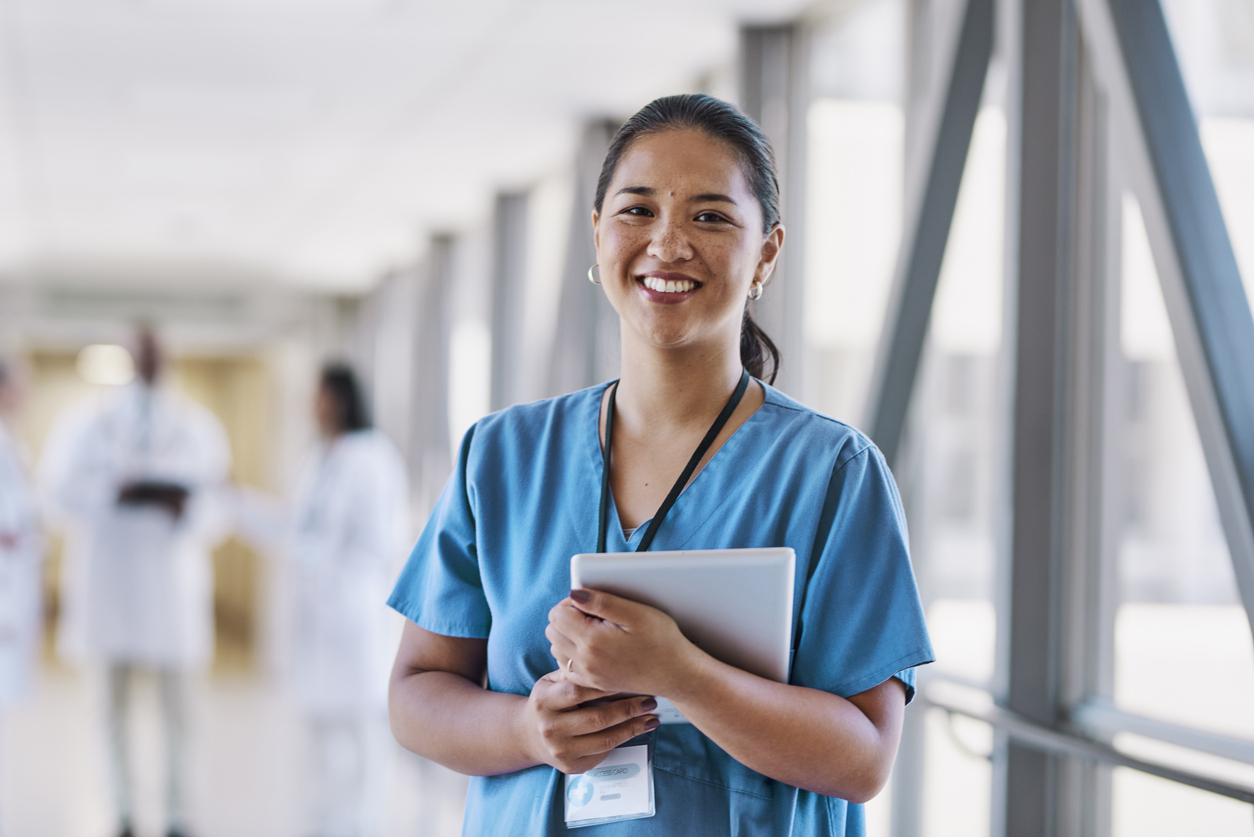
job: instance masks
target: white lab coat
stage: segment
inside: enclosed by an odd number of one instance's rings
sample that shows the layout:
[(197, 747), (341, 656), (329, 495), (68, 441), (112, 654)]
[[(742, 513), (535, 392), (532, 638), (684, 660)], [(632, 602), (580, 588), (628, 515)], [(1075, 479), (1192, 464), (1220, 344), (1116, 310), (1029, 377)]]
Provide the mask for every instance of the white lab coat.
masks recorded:
[[(210, 550), (224, 532), (215, 494), (225, 482), (230, 460), (228, 442), (220, 423), (208, 410), (172, 393), (134, 383), (101, 402), (70, 410), (53, 429), (40, 467), (40, 482), (50, 508), (68, 527), (62, 578), (59, 651), (73, 661), (97, 660), (162, 668), (192, 669), (209, 662), (213, 646), (212, 573)], [(134, 479), (177, 482), (191, 491), (180, 519), (159, 508), (118, 505), (118, 487)]]
[(354, 716), (386, 705), (388, 674), (396, 643), (386, 602), (395, 573), (407, 547), (407, 481), (403, 461), (391, 441), (379, 431), (363, 430), (344, 434), (331, 443), (319, 443), (305, 461), (295, 490), (289, 526), (291, 605), (289, 679), (295, 701), (312, 716), (327, 718)]
[(8, 537), (0, 540), (0, 705), (20, 699), (28, 690), (37, 659), (41, 632), (42, 601), (41, 564), (43, 549), (43, 538), (32, 485), (29, 481), (25, 454), (0, 423), (0, 533)]

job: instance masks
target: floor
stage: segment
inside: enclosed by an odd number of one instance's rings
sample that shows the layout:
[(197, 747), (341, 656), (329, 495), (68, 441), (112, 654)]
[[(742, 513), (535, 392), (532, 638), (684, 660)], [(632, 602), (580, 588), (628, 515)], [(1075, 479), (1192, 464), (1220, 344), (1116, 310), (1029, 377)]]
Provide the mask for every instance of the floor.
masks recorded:
[[(304, 837), (307, 833), (302, 792), (306, 746), (303, 726), (280, 693), (256, 677), (218, 676), (197, 681), (192, 702), (193, 734), (189, 802), (195, 837)], [(99, 685), (92, 677), (61, 670), (44, 672), (33, 695), (0, 717), (0, 833), (7, 837), (111, 837), (115, 827), (104, 767), (102, 726), (99, 722)], [(390, 775), (386, 804), (386, 836), (441, 837), (459, 834), (467, 779), (401, 750), (381, 728), (382, 758)], [(163, 820), (157, 692), (154, 683), (140, 683), (136, 708), (135, 739), (137, 759), (137, 837), (160, 837)]]

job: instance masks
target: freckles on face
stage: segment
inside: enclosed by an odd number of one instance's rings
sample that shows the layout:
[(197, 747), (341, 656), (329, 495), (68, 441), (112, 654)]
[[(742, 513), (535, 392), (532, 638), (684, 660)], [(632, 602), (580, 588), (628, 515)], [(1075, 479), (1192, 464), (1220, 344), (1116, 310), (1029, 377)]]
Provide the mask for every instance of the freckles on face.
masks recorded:
[(760, 269), (764, 242), (762, 210), (747, 181), (738, 155), (723, 143), (696, 131), (668, 131), (638, 139), (621, 158), (596, 221), (597, 248), (606, 294), (626, 324), (647, 331), (661, 324), (676, 333), (717, 327), (737, 335), (748, 289)]

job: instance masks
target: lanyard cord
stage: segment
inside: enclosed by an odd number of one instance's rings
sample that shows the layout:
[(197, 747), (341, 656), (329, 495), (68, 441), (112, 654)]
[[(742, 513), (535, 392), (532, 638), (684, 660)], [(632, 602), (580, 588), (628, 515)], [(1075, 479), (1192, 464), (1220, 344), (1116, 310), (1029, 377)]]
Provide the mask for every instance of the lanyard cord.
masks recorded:
[[(636, 551), (640, 552), (647, 551), (664, 519), (689, 481), (693, 473), (739, 404), (748, 388), (750, 376), (747, 370), (742, 370), (742, 375), (736, 389), (700, 443), (666, 498), (652, 519)], [(610, 496), (610, 461), (617, 388), (619, 382), (615, 381), (611, 386), (607, 409), (605, 439), (603, 451), (603, 472), (600, 501), (597, 552), (602, 553), (606, 551), (608, 512)]]

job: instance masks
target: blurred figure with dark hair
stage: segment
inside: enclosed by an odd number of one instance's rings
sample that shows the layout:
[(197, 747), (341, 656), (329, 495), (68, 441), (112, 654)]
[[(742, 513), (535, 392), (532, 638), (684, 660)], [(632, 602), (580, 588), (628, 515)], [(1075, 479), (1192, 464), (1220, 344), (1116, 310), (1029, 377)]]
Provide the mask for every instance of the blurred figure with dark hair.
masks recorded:
[(0, 358), (0, 709), (24, 697), (29, 690), (39, 648), (42, 588), (40, 572), (43, 549), (43, 538), (25, 452), (11, 436), (5, 426), (5, 419), (19, 408), (24, 394), (24, 377), (13, 363)]
[(140, 669), (156, 673), (160, 689), (166, 741), (166, 811), (169, 837), (185, 834), (185, 757), (187, 733), (187, 684), (189, 673), (209, 663), (213, 645), (211, 546), (224, 533), (215, 495), (227, 476), (231, 456), (225, 433), (217, 419), (206, 409), (159, 387), (165, 357), (155, 334), (148, 328), (138, 329), (132, 349), (138, 379), (102, 401), (69, 411), (52, 431), (41, 465), (41, 482), (51, 509), (63, 517), (69, 531), (63, 575), (59, 649), (70, 660), (104, 665), (111, 776), (121, 835), (131, 837), (134, 816), (129, 722), (134, 676)]
[(393, 443), (382, 433), (371, 428), (361, 388), (350, 366), (329, 363), (321, 372), (313, 409), (321, 437), (305, 463), (294, 497), (292, 544), (294, 579), (294, 609), (291, 681), (294, 697), (308, 719), (315, 752), (312, 792), (315, 833), (323, 837), (354, 837), (378, 830), (379, 812), (368, 790), (382, 782), (373, 772), (380, 764), (379, 748), (387, 744), (385, 721), (391, 638), (385, 602), (394, 568), (406, 548), (407, 482), (403, 462)]
[(372, 429), (362, 389), (351, 366), (334, 362), (321, 369), (312, 409), (320, 436), (303, 465), (287, 512), (274, 509), (259, 492), (238, 488), (237, 520), (244, 536), (286, 556), (290, 618), (285, 619), (288, 651), (282, 661), (290, 694), (307, 723), (312, 747), (308, 833), (322, 837), (363, 837), (381, 832), (387, 748), (386, 701), (392, 649), (398, 632), (385, 603), (395, 569), (407, 550), (407, 477), (400, 453), (382, 432)]

